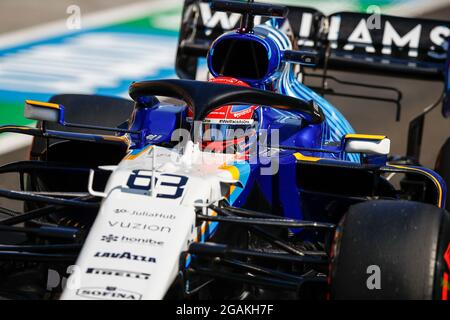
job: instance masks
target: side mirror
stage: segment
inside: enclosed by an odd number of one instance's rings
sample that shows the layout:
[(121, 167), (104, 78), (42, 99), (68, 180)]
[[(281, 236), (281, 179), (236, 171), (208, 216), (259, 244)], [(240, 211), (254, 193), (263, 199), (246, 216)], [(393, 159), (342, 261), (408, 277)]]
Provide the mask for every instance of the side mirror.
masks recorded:
[(96, 130), (113, 132), (118, 133), (122, 133), (141, 134), (141, 131), (131, 130), (124, 128), (110, 127), (86, 124), (82, 123), (70, 123), (65, 121), (65, 111), (64, 106), (58, 104), (36, 101), (30, 100), (26, 100), (25, 103), (24, 115), (27, 119), (57, 123), (63, 126), (68, 127), (78, 128), (85, 129), (92, 129)]
[(314, 67), (318, 65), (320, 61), (320, 55), (318, 52), (314, 51), (302, 51), (287, 50), (283, 51), (283, 61), (302, 65), (312, 67)]
[(344, 146), (345, 152), (352, 153), (360, 153), (382, 155), (388, 155), (390, 151), (390, 140), (386, 136), (372, 135), (353, 134), (349, 134), (344, 137)]
[(25, 103), (24, 116), (28, 119), (36, 120), (41, 121), (55, 122), (57, 123), (64, 124), (64, 108), (62, 105), (44, 102), (35, 101), (31, 100), (26, 100)]

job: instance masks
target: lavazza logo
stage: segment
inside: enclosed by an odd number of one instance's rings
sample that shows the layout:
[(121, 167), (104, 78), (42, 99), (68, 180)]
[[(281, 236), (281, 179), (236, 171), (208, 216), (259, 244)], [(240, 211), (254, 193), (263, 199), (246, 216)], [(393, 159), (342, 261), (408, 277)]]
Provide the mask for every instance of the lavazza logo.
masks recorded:
[(100, 251), (95, 253), (94, 257), (99, 258), (109, 258), (123, 260), (129, 260), (145, 262), (152, 263), (156, 263), (156, 258), (147, 256), (140, 255), (136, 255), (129, 252), (102, 252)]
[(100, 240), (109, 243), (115, 242), (119, 242), (127, 244), (138, 244), (156, 246), (163, 246), (165, 242), (161, 241), (157, 241), (150, 238), (130, 237), (122, 235), (123, 236), (112, 235), (114, 234), (110, 234), (106, 235), (103, 235)]
[(155, 232), (166, 233), (170, 233), (172, 229), (168, 226), (162, 226), (154, 224), (139, 223), (133, 222), (114, 221), (110, 220), (108, 223), (110, 227), (115, 228), (127, 229), (145, 231)]
[(91, 274), (105, 276), (125, 277), (126, 278), (142, 280), (147, 280), (149, 279), (151, 275), (147, 273), (128, 271), (112, 269), (99, 268), (89, 267), (91, 268), (87, 268), (86, 272), (87, 274)]
[(78, 296), (92, 299), (104, 299), (127, 300), (142, 300), (142, 294), (122, 289), (115, 287), (107, 287), (103, 288), (97, 287), (87, 287), (78, 289), (76, 293)]

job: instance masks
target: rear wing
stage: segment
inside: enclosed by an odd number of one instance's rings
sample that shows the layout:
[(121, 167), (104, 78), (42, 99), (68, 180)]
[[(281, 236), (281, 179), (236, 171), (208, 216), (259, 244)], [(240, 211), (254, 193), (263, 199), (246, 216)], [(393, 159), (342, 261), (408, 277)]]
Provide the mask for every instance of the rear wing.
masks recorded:
[(372, 16), (374, 15), (346, 12), (339, 12), (328, 17), (329, 27), (327, 39), (331, 49), (329, 58), (330, 68), (379, 73), (386, 75), (419, 77), (435, 80), (444, 80), (444, 75), (447, 68), (447, 56), (448, 46), (447, 39), (450, 35), (450, 22), (425, 19), (406, 18), (384, 15)]
[[(191, 79), (195, 79), (198, 64), (196, 60), (200, 57), (205, 57), (212, 42), (223, 33), (237, 29), (240, 22), (241, 14), (237, 13), (230, 13), (215, 11), (210, 7), (211, 0), (185, 0), (182, 15), (182, 20), (180, 29), (176, 61), (176, 72), (180, 78)], [(299, 45), (305, 45), (312, 48), (319, 48), (325, 19), (325, 15), (319, 11), (311, 8), (290, 6), (285, 6), (290, 10), (286, 19), (277, 19), (280, 25), (280, 29), (284, 30), (290, 37), (295, 37)], [(271, 18), (263, 17), (256, 17), (255, 23), (258, 24), (264, 23)]]
[[(407, 18), (384, 15), (375, 15), (347, 12), (340, 12), (327, 16), (315, 9), (288, 5), (289, 12), (286, 18), (260, 18), (255, 22), (264, 23), (270, 19), (276, 19), (277, 27), (292, 38), (294, 45), (300, 49), (318, 52), (322, 58), (317, 66), (322, 69), (341, 70), (399, 77), (409, 77), (445, 82), (443, 114), (446, 118), (450, 113), (450, 87), (448, 37), (450, 36), (450, 22), (426, 19)], [(225, 32), (236, 29), (240, 20), (240, 14), (214, 11), (210, 6), (210, 0), (185, 0), (183, 9), (176, 61), (176, 70), (179, 77), (186, 79), (195, 79), (198, 65), (198, 58), (206, 56), (209, 47), (216, 38)]]

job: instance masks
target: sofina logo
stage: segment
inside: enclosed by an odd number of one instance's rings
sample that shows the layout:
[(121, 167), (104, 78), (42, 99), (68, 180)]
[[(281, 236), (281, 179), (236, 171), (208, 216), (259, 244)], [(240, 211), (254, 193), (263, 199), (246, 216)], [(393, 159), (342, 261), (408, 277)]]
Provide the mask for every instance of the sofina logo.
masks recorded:
[(94, 299), (103, 299), (126, 300), (142, 300), (142, 295), (138, 293), (126, 290), (120, 289), (116, 287), (108, 287), (104, 288), (96, 287), (88, 287), (86, 288), (81, 288), (77, 290), (76, 294), (81, 297), (89, 298)]

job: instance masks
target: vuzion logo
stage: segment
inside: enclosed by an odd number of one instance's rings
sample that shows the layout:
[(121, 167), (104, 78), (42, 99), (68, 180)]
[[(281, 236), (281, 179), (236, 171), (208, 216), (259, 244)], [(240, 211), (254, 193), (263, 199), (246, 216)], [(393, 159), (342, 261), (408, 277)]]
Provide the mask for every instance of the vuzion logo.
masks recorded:
[(113, 221), (109, 220), (108, 223), (110, 227), (117, 228), (127, 229), (138, 230), (156, 232), (166, 233), (170, 233), (171, 232), (171, 228), (167, 226), (160, 226), (155, 224), (151, 224), (139, 223), (129, 222)]
[(76, 295), (87, 298), (102, 299), (128, 300), (142, 300), (142, 294), (134, 292), (117, 288), (118, 287), (108, 287), (104, 288), (96, 287), (88, 287), (84, 288), (77, 289)]

